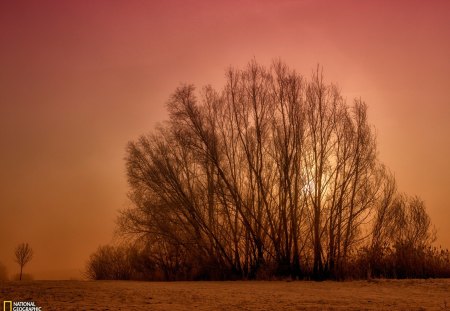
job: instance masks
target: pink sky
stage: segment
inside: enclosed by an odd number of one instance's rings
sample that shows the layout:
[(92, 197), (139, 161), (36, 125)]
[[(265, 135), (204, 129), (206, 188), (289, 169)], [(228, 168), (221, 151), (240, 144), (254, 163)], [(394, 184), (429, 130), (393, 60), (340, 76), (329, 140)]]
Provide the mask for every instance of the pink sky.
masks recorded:
[(326, 79), (339, 85), (349, 102), (355, 97), (362, 97), (369, 106), (369, 118), (377, 130), (380, 159), (395, 173), (400, 190), (423, 198), (438, 232), (438, 243), (450, 248), (450, 207), (447, 199), (450, 176), (450, 1), (101, 1), (1, 1), (0, 6), (0, 168), (1, 173), (0, 186), (0, 261), (8, 267), (10, 275), (18, 270), (13, 261), (14, 246), (26, 240), (35, 248), (35, 259), (24, 269), (38, 278), (76, 277), (97, 245), (112, 242), (117, 211), (128, 204), (124, 160), (126, 143), (151, 130), (155, 124), (166, 119), (165, 103), (172, 91), (183, 81), (201, 86), (210, 83), (217, 87), (223, 86), (225, 69), (229, 66), (242, 66), (253, 58), (266, 65), (278, 57), (307, 77), (319, 62), (323, 67)]

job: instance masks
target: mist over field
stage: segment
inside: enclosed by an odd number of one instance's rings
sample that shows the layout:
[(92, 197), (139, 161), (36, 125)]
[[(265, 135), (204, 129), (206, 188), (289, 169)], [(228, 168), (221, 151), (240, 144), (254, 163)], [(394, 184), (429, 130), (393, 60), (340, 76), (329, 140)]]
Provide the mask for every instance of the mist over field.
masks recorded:
[(426, 1), (289, 1), (204, 1), (77, 1), (0, 1), (0, 220), (0, 302), (35, 303), (44, 310), (79, 309), (256, 309), (418, 309), (445, 310), (449, 308), (450, 240), (448, 189), (450, 182), (450, 60), (450, 2), (443, 0)]

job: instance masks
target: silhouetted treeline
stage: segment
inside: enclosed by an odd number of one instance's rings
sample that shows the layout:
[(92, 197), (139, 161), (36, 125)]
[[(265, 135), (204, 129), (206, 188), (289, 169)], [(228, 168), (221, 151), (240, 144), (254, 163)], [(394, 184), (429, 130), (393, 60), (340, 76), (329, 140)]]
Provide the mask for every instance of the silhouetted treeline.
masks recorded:
[[(448, 251), (442, 252), (431, 248), (434, 232), (423, 203), (418, 197), (411, 198), (398, 192), (392, 175), (378, 160), (374, 130), (367, 121), (367, 106), (360, 98), (348, 105), (335, 85), (325, 83), (319, 70), (308, 80), (279, 61), (267, 69), (253, 61), (243, 70), (229, 69), (226, 74), (226, 86), (219, 92), (208, 86), (197, 93), (192, 85), (178, 87), (168, 102), (169, 120), (151, 133), (129, 144), (126, 160), (132, 207), (121, 212), (118, 228), (122, 234), (133, 238), (136, 244), (131, 249), (113, 248), (106, 258), (133, 258), (132, 265), (138, 266), (131, 275), (137, 278), (174, 280), (183, 279), (246, 279), (283, 277), (320, 279), (329, 278), (337, 279), (371, 277), (419, 277), (448, 275)], [(100, 249), (90, 260), (91, 265), (106, 250)], [(105, 278), (94, 272), (92, 278)]]

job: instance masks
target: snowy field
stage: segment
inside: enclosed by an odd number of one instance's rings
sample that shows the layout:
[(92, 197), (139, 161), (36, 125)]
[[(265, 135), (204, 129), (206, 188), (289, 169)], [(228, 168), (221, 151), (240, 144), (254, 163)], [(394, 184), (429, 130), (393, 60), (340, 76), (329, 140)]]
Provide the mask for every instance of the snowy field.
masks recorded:
[(450, 279), (428, 280), (390, 280), (335, 282), (330, 281), (320, 282), (298, 281), (294, 282), (272, 281), (190, 282), (166, 282), (104, 281), (44, 281), (0, 282), (0, 298), (3, 309), (3, 300), (22, 301), (34, 301), (43, 311), (50, 310), (450, 310)]

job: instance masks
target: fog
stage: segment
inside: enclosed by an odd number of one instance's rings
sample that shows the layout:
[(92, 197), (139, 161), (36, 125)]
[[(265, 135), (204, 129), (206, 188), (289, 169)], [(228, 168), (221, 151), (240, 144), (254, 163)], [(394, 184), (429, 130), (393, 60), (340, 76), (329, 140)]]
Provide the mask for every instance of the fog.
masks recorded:
[(400, 190), (421, 196), (438, 231), (437, 245), (450, 247), (450, 210), (446, 198), (450, 177), (450, 103), (450, 61), (449, 3), (441, 0), (426, 4), (418, 1), (368, 2), (257, 1), (211, 3), (207, 1), (195, 1), (189, 4), (179, 1), (78, 2), (78, 1), (8, 2), (0, 3), (0, 142), (0, 199), (0, 260), (11, 275), (18, 272), (13, 256), (15, 246), (22, 242), (29, 242), (35, 251), (34, 259), (23, 270), (38, 279), (79, 278), (89, 255), (100, 245), (113, 242), (116, 214), (128, 204), (124, 160), (126, 143), (149, 131), (166, 117), (165, 102), (180, 83), (193, 83), (198, 87), (208, 84), (223, 86), (225, 69), (229, 66), (241, 67), (253, 58), (266, 65), (278, 57), (306, 76), (319, 64), (323, 67), (326, 80), (337, 83), (349, 102), (359, 96), (368, 104), (370, 122), (376, 127), (380, 159), (395, 173)]

